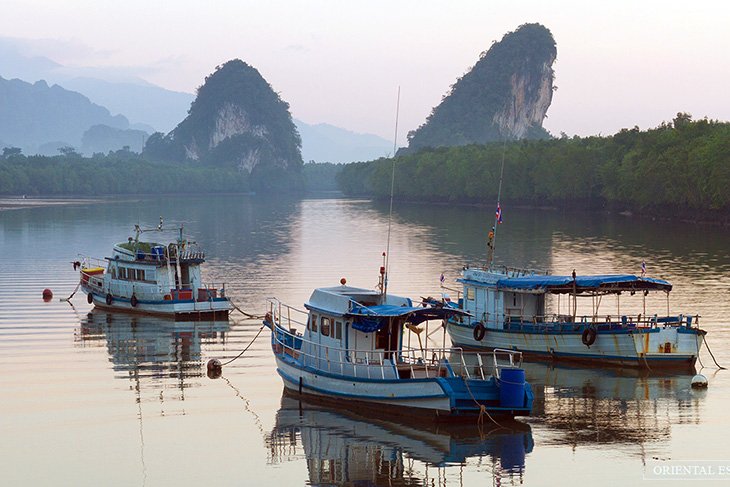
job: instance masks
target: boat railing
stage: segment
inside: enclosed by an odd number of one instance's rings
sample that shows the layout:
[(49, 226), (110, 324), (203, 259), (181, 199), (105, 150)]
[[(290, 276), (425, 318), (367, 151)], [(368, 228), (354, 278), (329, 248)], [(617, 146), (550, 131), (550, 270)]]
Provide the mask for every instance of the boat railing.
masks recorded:
[(73, 264), (80, 264), (80, 269), (83, 274), (87, 269), (96, 268), (101, 268), (105, 269), (107, 265), (106, 260), (102, 259), (91, 257), (79, 254), (78, 257), (79, 260)]
[(270, 298), (269, 314), (274, 326), (272, 337), (272, 346), (275, 353), (289, 356), (304, 365), (336, 375), (372, 379), (383, 379), (429, 378), (458, 376), (485, 380), (499, 373), (496, 360), (492, 362), (485, 360), (481, 352), (465, 352), (460, 348), (418, 348), (404, 347), (399, 350), (365, 350), (333, 346), (306, 339), (295, 327), (306, 327), (307, 322), (294, 316), (308, 313)]
[(576, 315), (574, 320), (572, 315), (560, 314), (534, 315), (530, 316), (518, 315), (491, 315), (485, 312), (481, 320), (486, 324), (491, 324), (496, 326), (503, 325), (505, 329), (524, 331), (523, 330), (539, 328), (554, 331), (575, 331), (588, 327), (596, 327), (600, 329), (623, 329), (646, 328), (658, 328), (672, 326), (683, 326), (687, 327), (698, 326), (700, 315), (686, 315), (682, 314), (669, 316), (647, 315), (638, 314), (634, 315), (627, 314), (611, 315)]

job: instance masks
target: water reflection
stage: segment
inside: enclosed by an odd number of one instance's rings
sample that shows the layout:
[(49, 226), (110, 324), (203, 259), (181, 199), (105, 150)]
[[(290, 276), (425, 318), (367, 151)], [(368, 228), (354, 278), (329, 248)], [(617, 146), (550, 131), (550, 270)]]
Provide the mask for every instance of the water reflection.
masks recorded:
[(648, 449), (657, 453), (662, 451), (671, 435), (672, 426), (678, 424), (699, 424), (706, 392), (692, 390), (689, 383), (693, 374), (661, 375), (653, 374), (649, 371), (622, 369), (577, 368), (547, 364), (525, 364), (527, 378), (531, 383), (536, 396), (532, 424), (549, 426), (547, 443), (571, 446), (609, 444), (639, 447), (634, 451), (645, 459)]
[(522, 484), (525, 467), (525, 456), (532, 451), (533, 441), (530, 426), (516, 421), (502, 421), (500, 426), (487, 422), (481, 427), (475, 424), (406, 424), (385, 418), (363, 417), (346, 410), (337, 410), (302, 401), (285, 395), (276, 416), (274, 428), (266, 438), (270, 463), (275, 464), (304, 459), (307, 465), (310, 485), (432, 485), (453, 476), (459, 486), (463, 484), (463, 466), (469, 465), (489, 472), (495, 484)]
[(75, 342), (80, 346), (106, 346), (116, 378), (128, 378), (137, 392), (139, 402), (144, 388), (160, 391), (155, 397), (161, 402), (172, 399), (185, 401), (185, 389), (200, 386), (201, 381), (195, 380), (204, 376), (201, 353), (204, 344), (226, 344), (229, 323), (225, 321), (183, 322), (154, 317), (107, 312), (94, 309), (81, 319), (79, 328), (75, 334)]

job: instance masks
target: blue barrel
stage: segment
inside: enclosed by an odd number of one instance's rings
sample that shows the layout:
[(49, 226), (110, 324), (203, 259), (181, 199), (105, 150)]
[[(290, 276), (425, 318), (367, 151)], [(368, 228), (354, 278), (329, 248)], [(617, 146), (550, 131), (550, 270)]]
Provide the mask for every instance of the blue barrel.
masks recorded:
[(525, 370), (517, 368), (506, 368), (501, 370), (500, 383), (500, 406), (510, 408), (520, 408), (524, 406), (525, 388)]

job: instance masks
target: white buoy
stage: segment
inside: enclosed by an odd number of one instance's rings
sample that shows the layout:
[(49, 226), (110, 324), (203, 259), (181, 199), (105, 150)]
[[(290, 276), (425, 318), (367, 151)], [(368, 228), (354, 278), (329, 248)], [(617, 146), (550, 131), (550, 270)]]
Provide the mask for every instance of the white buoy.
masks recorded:
[(708, 387), (708, 383), (707, 379), (704, 375), (700, 374), (697, 374), (692, 378), (691, 383), (691, 387), (694, 388), (706, 388)]

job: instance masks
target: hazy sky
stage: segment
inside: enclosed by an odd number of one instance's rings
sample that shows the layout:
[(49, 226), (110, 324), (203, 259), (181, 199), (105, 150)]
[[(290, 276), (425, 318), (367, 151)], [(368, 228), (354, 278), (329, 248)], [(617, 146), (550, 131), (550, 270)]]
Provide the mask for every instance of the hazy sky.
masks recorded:
[(294, 116), (308, 123), (325, 122), (359, 132), (371, 132), (393, 140), (397, 88), (401, 87), (399, 141), (404, 141), (406, 132), (419, 126), (455, 80), (469, 69), (493, 42), (525, 22), (540, 22), (551, 30), (557, 42), (556, 92), (544, 126), (554, 134), (611, 134), (623, 127), (652, 127), (684, 110), (697, 118), (730, 119), (730, 1), (561, 1), (329, 1), (278, 1), (210, 0), (206, 1), (2, 0), (0, 36), (24, 41), (27, 51), (75, 68), (102, 67), (139, 77), (169, 89), (192, 92), (217, 65), (237, 57), (256, 67), (289, 105)]

